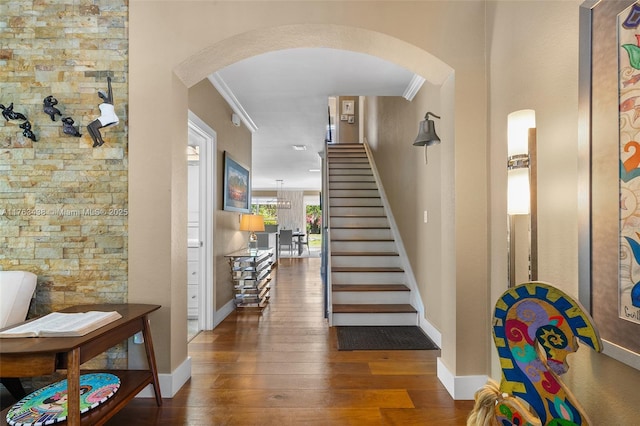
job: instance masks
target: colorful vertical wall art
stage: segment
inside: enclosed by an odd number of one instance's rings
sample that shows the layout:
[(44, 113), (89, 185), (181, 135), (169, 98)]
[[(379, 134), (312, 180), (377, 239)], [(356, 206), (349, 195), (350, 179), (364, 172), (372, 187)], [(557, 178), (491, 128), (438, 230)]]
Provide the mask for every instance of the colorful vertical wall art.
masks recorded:
[(619, 112), (620, 182), (620, 247), (619, 280), (619, 317), (635, 323), (640, 323), (640, 4), (636, 3), (619, 13), (617, 26), (619, 48), (618, 61)]

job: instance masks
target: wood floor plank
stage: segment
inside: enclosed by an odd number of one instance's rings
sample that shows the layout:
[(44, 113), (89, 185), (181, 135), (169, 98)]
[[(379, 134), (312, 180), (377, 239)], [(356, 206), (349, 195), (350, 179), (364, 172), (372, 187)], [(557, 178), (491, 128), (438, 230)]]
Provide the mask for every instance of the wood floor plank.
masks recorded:
[(137, 398), (107, 423), (112, 426), (183, 425), (324, 425), (336, 426), (401, 425), (464, 425), (473, 401), (453, 401), (436, 376), (436, 364), (440, 350), (406, 351), (337, 351), (336, 328), (329, 328), (322, 314), (322, 285), (320, 277), (320, 258), (302, 258), (298, 259), (283, 259), (273, 273), (271, 299), (262, 313), (233, 313), (213, 330), (202, 332), (189, 343), (189, 353), (192, 363), (192, 378), (171, 398), (164, 398), (162, 407), (157, 407), (152, 398)]

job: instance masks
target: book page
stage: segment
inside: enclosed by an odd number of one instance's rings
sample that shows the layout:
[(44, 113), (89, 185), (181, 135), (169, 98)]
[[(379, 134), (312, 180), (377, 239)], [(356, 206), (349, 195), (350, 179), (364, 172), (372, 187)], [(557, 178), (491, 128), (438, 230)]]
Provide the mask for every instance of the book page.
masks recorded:
[(0, 333), (0, 337), (26, 337), (49, 336), (80, 336), (116, 320), (122, 316), (116, 311), (109, 312), (91, 311), (82, 313), (66, 313), (54, 312), (30, 322), (11, 328)]
[(118, 312), (89, 311), (82, 313), (54, 313), (60, 316), (55, 318), (50, 322), (43, 324), (39, 331), (38, 335), (43, 337), (60, 335), (69, 336), (80, 336), (86, 334), (111, 322), (122, 317)]

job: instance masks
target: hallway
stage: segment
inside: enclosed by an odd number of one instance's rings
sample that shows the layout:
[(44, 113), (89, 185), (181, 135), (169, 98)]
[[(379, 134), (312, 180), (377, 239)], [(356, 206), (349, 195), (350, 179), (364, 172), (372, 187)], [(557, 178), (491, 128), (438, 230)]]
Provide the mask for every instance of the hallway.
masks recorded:
[(464, 425), (473, 401), (453, 401), (436, 376), (436, 359), (441, 351), (337, 351), (335, 329), (330, 329), (322, 317), (322, 290), (319, 258), (297, 259), (283, 259), (274, 271), (270, 304), (262, 313), (233, 313), (214, 330), (200, 333), (188, 346), (193, 363), (191, 380), (171, 399), (164, 399), (164, 407), (156, 408), (153, 399), (136, 399), (110, 420), (111, 425), (356, 425)]

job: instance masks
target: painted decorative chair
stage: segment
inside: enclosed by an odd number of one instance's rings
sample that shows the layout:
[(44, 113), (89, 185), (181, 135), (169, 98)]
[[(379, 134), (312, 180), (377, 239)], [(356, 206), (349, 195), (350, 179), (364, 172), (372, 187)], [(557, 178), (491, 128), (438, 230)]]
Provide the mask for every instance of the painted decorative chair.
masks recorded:
[(602, 342), (590, 316), (579, 303), (558, 289), (546, 283), (531, 282), (519, 285), (506, 291), (496, 302), (493, 320), (493, 335), (502, 370), (502, 379), (499, 385), (492, 380), (476, 392), (474, 408), (467, 421), (467, 426), (517, 425), (521, 426), (554, 425), (587, 425), (591, 424), (584, 410), (560, 378), (568, 369), (567, 355), (578, 350), (577, 339), (600, 353), (602, 349)]
[[(0, 328), (4, 328), (22, 322), (26, 319), (31, 300), (35, 290), (37, 282), (37, 276), (31, 272), (19, 271), (0, 271)], [(8, 378), (2, 377), (1, 382), (15, 399), (20, 399), (27, 395), (18, 378)]]

